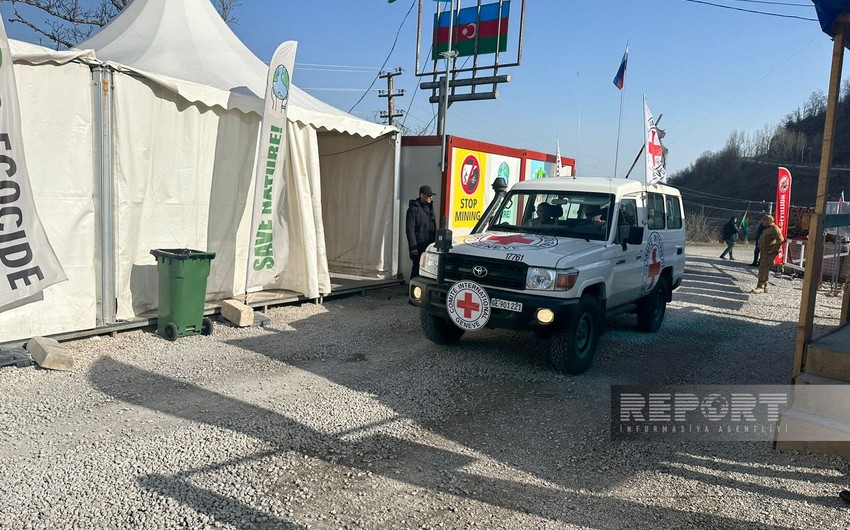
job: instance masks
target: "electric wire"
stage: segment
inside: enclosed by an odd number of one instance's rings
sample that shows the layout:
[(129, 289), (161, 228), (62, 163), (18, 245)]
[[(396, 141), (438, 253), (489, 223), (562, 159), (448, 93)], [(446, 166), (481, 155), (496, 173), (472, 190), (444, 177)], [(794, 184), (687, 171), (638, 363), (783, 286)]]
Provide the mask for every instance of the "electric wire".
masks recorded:
[(733, 1), (749, 3), (762, 4), (775, 5), (789, 7), (801, 7), (810, 8), (814, 6), (810, 3), (794, 3), (780, 2), (764, 0), (731, 0)]
[(769, 12), (753, 10), (708, 2), (703, 0), (685, 0), (683, 1), (694, 3), (707, 5), (715, 7), (751, 13), (784, 18), (797, 19), (807, 21), (812, 21), (817, 22), (817, 19), (793, 15), (789, 15)]
[(375, 77), (369, 87), (352, 107), (348, 110), (349, 114), (366, 96), (380, 77), (380, 74), (386, 66), (397, 44), (401, 31), (413, 8), (416, 4), (416, 0), (413, 0), (410, 7), (404, 17), (398, 28), (396, 35), (390, 50), (384, 62), (379, 70), (379, 72)]

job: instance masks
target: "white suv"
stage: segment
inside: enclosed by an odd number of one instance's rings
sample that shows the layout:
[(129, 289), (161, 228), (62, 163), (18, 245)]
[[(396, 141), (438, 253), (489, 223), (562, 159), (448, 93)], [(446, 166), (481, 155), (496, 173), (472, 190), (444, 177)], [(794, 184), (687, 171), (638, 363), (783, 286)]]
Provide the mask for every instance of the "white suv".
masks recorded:
[(550, 358), (557, 370), (579, 375), (590, 367), (603, 329), (603, 318), (612, 314), (635, 313), (639, 329), (653, 333), (661, 327), (672, 291), (681, 284), (685, 260), (685, 227), (679, 190), (665, 185), (647, 185), (634, 180), (590, 178), (546, 178), (520, 182), (505, 194), (503, 182), (495, 184), (497, 195), (472, 233), (453, 242), (445, 230), (420, 258), (420, 276), (410, 281), (410, 302), (421, 309), (422, 328), (427, 338), (442, 345), (457, 342), (465, 332), (487, 327), (530, 330), (550, 340)]

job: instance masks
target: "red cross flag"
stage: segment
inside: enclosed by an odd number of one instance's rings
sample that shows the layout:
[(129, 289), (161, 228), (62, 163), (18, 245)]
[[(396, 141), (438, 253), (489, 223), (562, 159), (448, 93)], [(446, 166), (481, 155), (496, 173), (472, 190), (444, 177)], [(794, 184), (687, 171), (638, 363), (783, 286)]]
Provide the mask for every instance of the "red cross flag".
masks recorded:
[(656, 127), (644, 95), (644, 118), (646, 150), (646, 183), (653, 184), (660, 182), (666, 182), (666, 154), (667, 150), (662, 145), (661, 140), (664, 136), (664, 132)]

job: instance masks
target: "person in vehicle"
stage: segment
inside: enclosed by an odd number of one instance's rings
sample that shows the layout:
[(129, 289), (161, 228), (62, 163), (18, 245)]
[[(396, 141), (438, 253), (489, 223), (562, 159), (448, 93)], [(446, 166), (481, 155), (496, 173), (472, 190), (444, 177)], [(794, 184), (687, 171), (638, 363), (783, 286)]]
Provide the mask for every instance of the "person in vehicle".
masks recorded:
[(531, 226), (548, 225), (552, 225), (556, 223), (555, 209), (556, 207), (544, 201), (538, 204), (536, 210), (536, 217), (531, 222)]

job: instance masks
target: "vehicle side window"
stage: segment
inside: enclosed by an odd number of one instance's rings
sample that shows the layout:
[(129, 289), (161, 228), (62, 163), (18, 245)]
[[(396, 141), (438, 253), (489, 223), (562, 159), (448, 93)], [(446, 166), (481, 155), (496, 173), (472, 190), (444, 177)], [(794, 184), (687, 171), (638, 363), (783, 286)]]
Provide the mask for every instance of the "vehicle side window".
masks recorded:
[(673, 196), (666, 196), (667, 210), (667, 227), (670, 229), (681, 229), (683, 225), (681, 207), (679, 197)]
[(628, 236), (631, 227), (637, 227), (637, 205), (635, 199), (623, 199), (620, 204), (617, 214), (617, 231), (615, 235), (615, 243), (620, 244), (622, 240)]
[(665, 219), (664, 196), (657, 193), (648, 193), (646, 206), (647, 210), (647, 228), (652, 229), (665, 229)]

